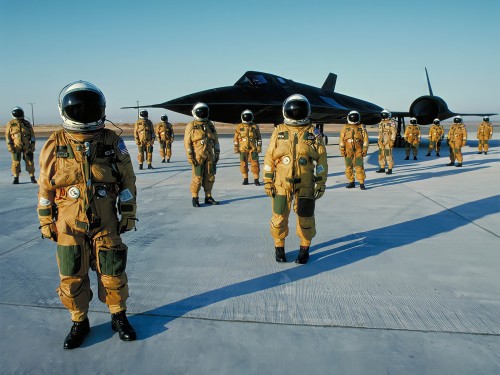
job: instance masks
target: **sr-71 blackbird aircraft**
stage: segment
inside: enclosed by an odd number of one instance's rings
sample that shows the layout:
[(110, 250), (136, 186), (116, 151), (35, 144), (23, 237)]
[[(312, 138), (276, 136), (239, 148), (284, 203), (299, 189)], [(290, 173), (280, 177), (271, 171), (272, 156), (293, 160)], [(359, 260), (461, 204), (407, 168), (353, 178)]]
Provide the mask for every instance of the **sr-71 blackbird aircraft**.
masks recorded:
[[(369, 125), (378, 123), (381, 119), (380, 114), (383, 108), (370, 102), (334, 92), (337, 76), (331, 72), (321, 88), (300, 83), (272, 74), (254, 71), (247, 71), (234, 85), (210, 89), (190, 94), (159, 104), (140, 106), (140, 108), (163, 108), (186, 115), (191, 115), (191, 111), (194, 105), (199, 102), (207, 103), (210, 110), (210, 120), (228, 123), (239, 123), (241, 114), (246, 109), (252, 110), (256, 123), (271, 123), (278, 124), (283, 122), (282, 107), (284, 100), (292, 94), (301, 94), (309, 99), (311, 106), (311, 119), (322, 131), (324, 123), (344, 123), (349, 112), (356, 109), (361, 115), (362, 123)], [(455, 116), (457, 113), (450, 111), (445, 101), (441, 98), (433, 94), (427, 70), (425, 68), (429, 90), (429, 95), (422, 96), (414, 100), (410, 107), (408, 112), (391, 111), (394, 117), (398, 119), (398, 138), (400, 138), (401, 126), (404, 122), (404, 117), (416, 117), (419, 124), (424, 125), (431, 124), (434, 119), (438, 118), (442, 120)], [(494, 114), (461, 114), (481, 116)], [(137, 107), (122, 107), (127, 108), (139, 108)]]

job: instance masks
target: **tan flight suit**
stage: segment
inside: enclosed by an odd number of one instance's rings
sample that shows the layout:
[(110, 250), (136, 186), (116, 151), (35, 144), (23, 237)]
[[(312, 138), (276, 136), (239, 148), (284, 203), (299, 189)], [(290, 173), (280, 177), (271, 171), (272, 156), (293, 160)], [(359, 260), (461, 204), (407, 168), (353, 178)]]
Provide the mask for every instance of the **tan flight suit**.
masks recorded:
[(434, 148), (436, 149), (436, 153), (440, 153), (441, 140), (443, 139), (444, 133), (444, 129), (442, 125), (440, 124), (434, 124), (430, 127), (429, 132), (429, 142), (428, 153), (429, 155)]
[(467, 132), (465, 127), (463, 123), (457, 124), (454, 123), (450, 128), (447, 135), (447, 139), (449, 147), (450, 160), (453, 164), (457, 159), (458, 163), (462, 163), (463, 159), (461, 149), (466, 143), (467, 137)]
[(478, 146), (478, 150), (480, 153), (484, 151), (485, 153), (488, 152), (489, 146), (489, 141), (492, 137), (493, 133), (493, 128), (490, 122), (487, 122), (483, 121), (480, 125), (477, 132)]
[(385, 169), (385, 165), (387, 162), (388, 168), (392, 170), (394, 165), (393, 152), (394, 143), (396, 138), (396, 130), (394, 124), (391, 119), (381, 120), (379, 127), (378, 139), (379, 153), (378, 158), (379, 164), (381, 169)]
[(253, 123), (242, 123), (236, 126), (234, 137), (234, 153), (240, 155), (240, 170), (244, 178), (248, 178), (248, 172), (249, 170), (248, 165), (250, 160), (251, 166), (251, 170), (254, 180), (258, 180), (260, 171), (259, 160), (259, 154), (261, 151), (262, 143), (260, 131), (258, 125)]
[(421, 133), (420, 128), (418, 124), (412, 125), (414, 124), (409, 124), (406, 128), (404, 135), (406, 141), (405, 154), (408, 157), (410, 154), (410, 150), (413, 150), (413, 155), (415, 158), (418, 154), (419, 145), (421, 138)]
[[(128, 296), (127, 276), (125, 272), (127, 257), (127, 246), (122, 242), (119, 231), (123, 222), (129, 222), (127, 231), (135, 227), (136, 197), (135, 176), (127, 149), (122, 139), (113, 131), (104, 129), (96, 134), (71, 134), (62, 129), (53, 133), (46, 142), (40, 154), (40, 163), (38, 215), (43, 237), (57, 241), (57, 259), (60, 276), (60, 285), (57, 290), (62, 303), (71, 313), (73, 321), (82, 321), (86, 318), (92, 294), (88, 272), (90, 267), (96, 270), (97, 275), (99, 300), (107, 304), (111, 313), (126, 310), (126, 300)], [(90, 142), (90, 156), (86, 156), (85, 141)], [(117, 216), (117, 200), (122, 219), (119, 224)]]
[(162, 121), (156, 125), (156, 136), (160, 145), (159, 152), (162, 160), (170, 160), (172, 152), (172, 143), (174, 140), (174, 134), (172, 124), (169, 122), (164, 122)]
[(364, 184), (366, 176), (365, 174), (363, 157), (367, 155), (369, 144), (368, 134), (362, 124), (345, 124), (341, 130), (339, 141), (340, 154), (344, 157), (346, 169), (345, 171), (345, 175), (349, 182), (354, 182), (355, 178), (354, 173), (354, 168), (356, 173), (356, 178), (360, 184)]
[(34, 162), (35, 140), (35, 134), (32, 126), (29, 121), (28, 121), (23, 118), (19, 119), (15, 118), (7, 123), (5, 131), (5, 136), (8, 150), (12, 155), (12, 164), (11, 169), (14, 177), (18, 177), (21, 172), (21, 156), (25, 162), (25, 167), (30, 176), (34, 176), (35, 171)]
[(327, 179), (328, 169), (326, 149), (319, 131), (312, 124), (308, 123), (304, 125), (294, 126), (283, 124), (278, 125), (273, 131), (264, 161), (264, 183), (274, 183), (275, 194), (272, 200), (273, 214), (270, 223), (270, 232), (276, 247), (285, 247), (285, 239), (289, 232), (288, 223), (292, 200), (294, 200), (293, 210), (297, 215), (296, 231), (299, 238), (301, 246), (309, 246), (316, 233), (314, 212), (315, 208), (315, 184), (325, 185)]
[(184, 140), (184, 145), (188, 161), (192, 166), (192, 180), (190, 188), (193, 197), (197, 197), (202, 185), (206, 196), (211, 196), (211, 192), (215, 181), (216, 167), (220, 151), (218, 136), (214, 124), (210, 121), (192, 121), (186, 125)]
[(135, 141), (138, 146), (138, 162), (142, 165), (144, 161), (144, 153), (146, 153), (146, 161), (148, 165), (152, 164), (153, 145), (155, 136), (153, 123), (148, 119), (141, 118), (135, 123), (134, 134)]

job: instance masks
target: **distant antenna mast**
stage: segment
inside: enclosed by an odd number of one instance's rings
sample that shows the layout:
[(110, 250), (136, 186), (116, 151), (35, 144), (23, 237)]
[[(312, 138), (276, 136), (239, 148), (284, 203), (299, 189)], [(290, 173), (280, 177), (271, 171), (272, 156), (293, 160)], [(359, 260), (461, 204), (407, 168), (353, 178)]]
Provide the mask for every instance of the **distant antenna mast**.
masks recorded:
[(35, 121), (33, 109), (33, 105), (36, 103), (33, 103), (29, 102), (31, 103), (27, 103), (31, 105), (32, 121), (32, 125), (35, 126)]
[(433, 96), (433, 92), (432, 90), (430, 81), (428, 73), (426, 66), (425, 69), (427, 80), (429, 92), (430, 96)]
[(137, 105), (137, 116), (138, 120), (140, 118), (140, 114), (139, 101), (136, 101)]

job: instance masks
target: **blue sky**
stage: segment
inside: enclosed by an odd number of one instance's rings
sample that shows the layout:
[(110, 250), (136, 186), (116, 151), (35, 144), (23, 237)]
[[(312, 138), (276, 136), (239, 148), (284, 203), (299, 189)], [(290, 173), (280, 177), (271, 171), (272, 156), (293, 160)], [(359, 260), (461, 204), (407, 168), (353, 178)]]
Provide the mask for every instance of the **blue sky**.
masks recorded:
[[(36, 123), (60, 123), (57, 105), (59, 90), (68, 83), (80, 79), (91, 81), (103, 90), (107, 100), (107, 117), (114, 122), (133, 122), (137, 116), (135, 110), (120, 110), (122, 106), (159, 103), (193, 92), (215, 87), (231, 85), (247, 70), (261, 70), (319, 87), (330, 71), (338, 74), (336, 91), (372, 102), (395, 111), (406, 111), (414, 99), (427, 93), (424, 67), (428, 67), (434, 93), (446, 100), (451, 110), (463, 112), (500, 112), (500, 48), (500, 0), (454, 1), (435, 0), (403, 1), (334, 0), (172, 1), (87, 0), (76, 3), (72, 1), (0, 0), (0, 124), (9, 121), (12, 107), (20, 104), (30, 116), (33, 101)], [(151, 109), (150, 114), (155, 122), (165, 110)], [(188, 118), (166, 111), (172, 121), (180, 121)]]

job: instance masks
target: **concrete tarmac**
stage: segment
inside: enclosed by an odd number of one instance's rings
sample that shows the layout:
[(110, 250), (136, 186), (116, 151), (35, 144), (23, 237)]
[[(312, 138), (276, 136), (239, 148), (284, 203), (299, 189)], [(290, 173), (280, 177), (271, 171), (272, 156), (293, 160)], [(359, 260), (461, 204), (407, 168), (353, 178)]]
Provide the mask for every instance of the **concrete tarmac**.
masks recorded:
[[(395, 149), (394, 175), (376, 174), (378, 149), (373, 143), (365, 160), (367, 190), (345, 189), (344, 165), (333, 136), (327, 146), (329, 171), (326, 194), (316, 204), (317, 235), (313, 241), (308, 265), (295, 265), (299, 243), (295, 233), (296, 217), (292, 212), (286, 247), (289, 263), (276, 264), (269, 226), (272, 205), (262, 186), (242, 186), (238, 155), (233, 155), (232, 138), (221, 137), (221, 154), (213, 195), (221, 205), (192, 208), (189, 187), (191, 175), (181, 140), (174, 141), (172, 161), (161, 165), (157, 147), (154, 151), (153, 170), (137, 170), (137, 149), (132, 139), (126, 141), (138, 177), (138, 229), (122, 236), (129, 248), (128, 273), (130, 292), (127, 311), (139, 337), (136, 342), (122, 342), (111, 329), (108, 308), (97, 299), (95, 277), (91, 274), (94, 297), (89, 314), (91, 331), (81, 348), (68, 351), (61, 348), (71, 325), (70, 316), (57, 297), (58, 276), (54, 243), (40, 238), (36, 213), (37, 188), (23, 171), (20, 185), (12, 185), (9, 153), (0, 152), (0, 363), (4, 374), (151, 374), (500, 374), (500, 137), (496, 133), (488, 155), (477, 155), (477, 140), (464, 147), (464, 167), (448, 167), (448, 149), (444, 147), (440, 157), (426, 157), (426, 142), (421, 146), (417, 160), (404, 160), (404, 149)], [(43, 141), (38, 140), (36, 163)]]

